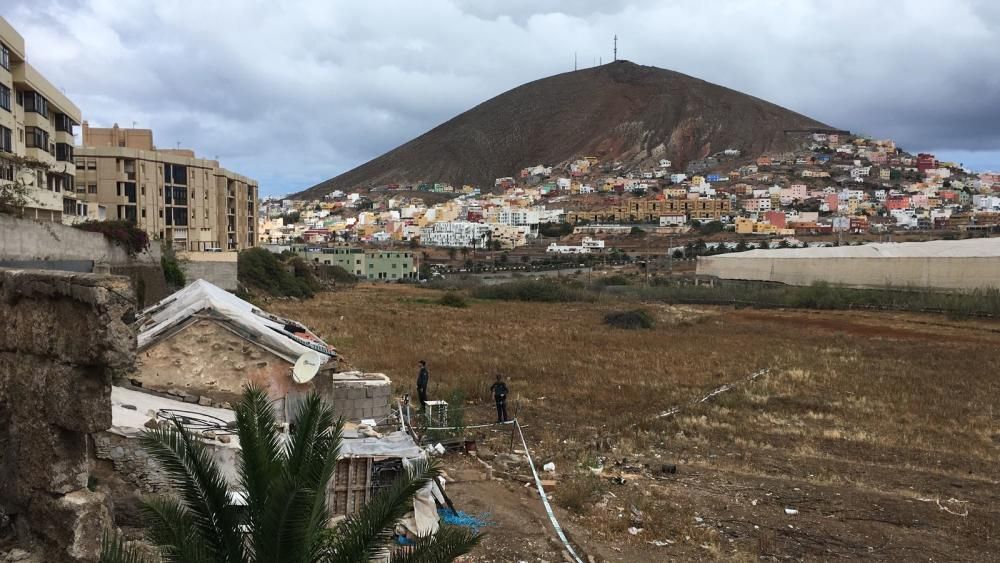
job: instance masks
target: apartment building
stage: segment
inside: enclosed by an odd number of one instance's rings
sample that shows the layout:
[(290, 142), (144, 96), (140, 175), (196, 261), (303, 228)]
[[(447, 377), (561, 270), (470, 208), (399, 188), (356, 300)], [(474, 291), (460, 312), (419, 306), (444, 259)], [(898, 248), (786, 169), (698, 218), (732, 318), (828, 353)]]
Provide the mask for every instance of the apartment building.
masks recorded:
[(255, 246), (258, 240), (258, 185), (256, 181), (220, 167), (218, 161), (198, 157), (189, 149), (160, 149), (155, 146), (152, 131), (148, 129), (120, 128), (117, 124), (110, 128), (94, 128), (82, 122), (82, 145), (76, 149), (75, 160), (78, 173), (76, 188), (79, 198), (103, 209), (108, 219), (131, 220), (156, 239), (169, 242), (175, 249), (188, 251), (225, 250), (236, 251)]
[(417, 279), (417, 270), (414, 263), (414, 252), (406, 250), (400, 251), (395, 250), (367, 249), (356, 247), (307, 247), (298, 252), (305, 260), (319, 264), (338, 266), (362, 279), (374, 281), (409, 281)]
[(465, 221), (447, 221), (434, 223), (422, 228), (420, 234), (420, 242), (426, 246), (485, 248), (489, 239), (491, 231), (490, 225)]
[(4, 18), (0, 16), (0, 182), (10, 184), (17, 182), (27, 188), (24, 216), (40, 220), (73, 223), (88, 214), (87, 205), (75, 198), (74, 129), (81, 121), (81, 110), (26, 61), (26, 48), (24, 39)]
[(660, 217), (666, 216), (685, 215), (691, 220), (720, 220), (733, 212), (730, 198), (716, 198), (700, 197), (698, 198), (670, 199), (631, 199), (622, 204), (591, 211), (575, 211), (567, 213), (567, 221), (573, 223), (584, 221), (589, 222), (628, 222), (659, 223)]

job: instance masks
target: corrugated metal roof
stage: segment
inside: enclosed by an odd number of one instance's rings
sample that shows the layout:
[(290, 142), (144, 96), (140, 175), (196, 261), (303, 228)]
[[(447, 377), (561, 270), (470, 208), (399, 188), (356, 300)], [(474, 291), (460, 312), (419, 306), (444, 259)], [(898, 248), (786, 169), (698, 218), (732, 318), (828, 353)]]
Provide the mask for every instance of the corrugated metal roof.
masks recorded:
[(961, 240), (943, 240), (923, 242), (877, 243), (856, 246), (818, 247), (787, 249), (758, 249), (745, 252), (711, 256), (712, 260), (736, 260), (752, 258), (792, 259), (839, 258), (921, 258), (934, 257), (941, 258), (1000, 257), (1000, 238), (981, 238)]

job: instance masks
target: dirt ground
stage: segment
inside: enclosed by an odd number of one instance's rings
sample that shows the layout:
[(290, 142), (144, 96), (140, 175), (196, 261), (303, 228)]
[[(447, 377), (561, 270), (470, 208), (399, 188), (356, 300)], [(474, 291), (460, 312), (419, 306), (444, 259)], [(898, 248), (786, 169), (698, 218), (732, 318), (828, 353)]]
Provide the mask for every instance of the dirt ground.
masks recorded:
[[(272, 302), (267, 308), (313, 327), (357, 366), (390, 374), (401, 393), (410, 393), (417, 358), (430, 362), (432, 396), (464, 402), (467, 424), (488, 421), (492, 415), (486, 389), (496, 372), (508, 375), (515, 409), (537, 463), (556, 464), (551, 493), (557, 516), (583, 557), (599, 561), (766, 560), (1000, 561), (1000, 322), (950, 320), (939, 316), (823, 311), (770, 311), (610, 302), (554, 304), (472, 301), (466, 309), (438, 305), (439, 292), (407, 287), (365, 287), (300, 302)], [(486, 539), (472, 561), (559, 561), (563, 558), (536, 492), (521, 482), (530, 471), (523, 465), (488, 461), (504, 478), (487, 481), (483, 465), (467, 456), (452, 454), (445, 459), (455, 481), (448, 489), (458, 508), (471, 514), (490, 513)], [(658, 319), (653, 330), (610, 329), (600, 322), (606, 312), (639, 306)], [(485, 459), (512, 450), (509, 431), (469, 430)], [(688, 404), (730, 381), (738, 385), (695, 406)], [(677, 404), (685, 407), (672, 416), (657, 416)], [(769, 371), (750, 382), (745, 377), (767, 367)]]

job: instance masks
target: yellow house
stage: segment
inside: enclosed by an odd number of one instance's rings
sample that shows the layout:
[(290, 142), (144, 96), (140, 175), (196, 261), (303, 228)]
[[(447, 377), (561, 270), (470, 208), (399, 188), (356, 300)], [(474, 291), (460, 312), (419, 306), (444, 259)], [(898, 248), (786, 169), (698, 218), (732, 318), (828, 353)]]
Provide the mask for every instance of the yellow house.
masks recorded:
[(700, 186), (704, 184), (706, 179), (702, 176), (693, 176), (691, 179), (691, 184), (694, 186)]
[(753, 230), (755, 234), (776, 234), (779, 230), (776, 226), (769, 223), (757, 223), (753, 225)]
[(751, 219), (743, 217), (737, 217), (735, 223), (735, 230), (737, 234), (753, 234), (755, 227), (755, 222)]

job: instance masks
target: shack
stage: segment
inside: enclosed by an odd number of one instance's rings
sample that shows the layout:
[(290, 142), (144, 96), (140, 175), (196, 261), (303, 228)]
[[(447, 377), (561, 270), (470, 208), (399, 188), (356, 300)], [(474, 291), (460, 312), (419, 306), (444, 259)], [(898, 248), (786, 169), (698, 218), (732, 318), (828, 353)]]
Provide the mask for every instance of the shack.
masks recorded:
[[(268, 313), (205, 280), (198, 280), (139, 313), (135, 323), (138, 339), (136, 370), (130, 377), (134, 385), (170, 395), (182, 401), (205, 406), (226, 406), (240, 398), (244, 385), (252, 382), (264, 388), (273, 400), (280, 420), (287, 421), (297, 402), (314, 389), (334, 404), (338, 414), (350, 421), (388, 416), (392, 384), (385, 375), (354, 372), (340, 373), (336, 350), (299, 322)], [(293, 377), (293, 369), (304, 357), (319, 365), (307, 379)]]
[[(105, 431), (93, 435), (95, 458), (106, 463), (105, 470), (99, 474), (100, 483), (113, 491), (121, 506), (136, 505), (141, 494), (169, 492), (169, 483), (163, 471), (140, 446), (138, 438), (144, 429), (176, 419), (188, 430), (197, 433), (231, 485), (238, 486), (239, 437), (227, 425), (235, 420), (235, 412), (229, 409), (186, 403), (166, 395), (146, 390), (113, 386), (112, 391), (112, 426)], [(376, 495), (404, 473), (409, 464), (427, 455), (407, 433), (398, 431), (381, 434), (365, 424), (346, 424), (336, 470), (327, 488), (329, 517), (334, 521), (356, 513)], [(436, 491), (427, 486), (414, 501), (414, 511), (401, 521), (407, 535), (421, 538), (438, 530), (438, 517), (435, 508)], [(118, 525), (141, 525), (140, 521), (124, 512), (125, 520), (116, 517)]]

